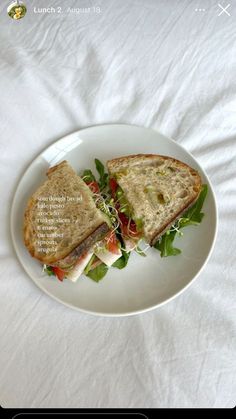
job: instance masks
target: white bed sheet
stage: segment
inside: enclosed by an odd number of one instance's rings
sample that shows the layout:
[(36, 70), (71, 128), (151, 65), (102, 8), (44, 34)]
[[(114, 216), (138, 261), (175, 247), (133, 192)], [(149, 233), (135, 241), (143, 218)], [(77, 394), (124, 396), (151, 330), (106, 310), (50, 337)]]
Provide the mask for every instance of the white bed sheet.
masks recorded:
[[(229, 407), (235, 406), (236, 390), (236, 311), (235, 298), (236, 144), (236, 37), (235, 33), (236, 7), (235, 0), (227, 10), (231, 15), (221, 11), (217, 1), (162, 0), (94, 1), (51, 1), (50, 6), (63, 7), (64, 13), (35, 13), (32, 7), (49, 7), (49, 1), (27, 1), (28, 12), (24, 19), (15, 22), (6, 15), (7, 1), (1, 1), (0, 22), (1, 47), (0, 54), (0, 107), (1, 127), (0, 150), (1, 207), (0, 212), (0, 254), (1, 272), (0, 295), (0, 404), (4, 407)], [(196, 157), (208, 173), (215, 189), (219, 212), (219, 232), (215, 248), (208, 264), (195, 283), (181, 297), (154, 311), (128, 318), (98, 318), (71, 310), (57, 303), (41, 292), (27, 276), (14, 254), (9, 235), (9, 214), (12, 198), (18, 181), (33, 158), (44, 148), (64, 135), (85, 126), (112, 122), (131, 123), (155, 128), (172, 137)], [(91, 11), (76, 13), (67, 11), (68, 7), (91, 7)], [(206, 12), (194, 9), (204, 7)]]

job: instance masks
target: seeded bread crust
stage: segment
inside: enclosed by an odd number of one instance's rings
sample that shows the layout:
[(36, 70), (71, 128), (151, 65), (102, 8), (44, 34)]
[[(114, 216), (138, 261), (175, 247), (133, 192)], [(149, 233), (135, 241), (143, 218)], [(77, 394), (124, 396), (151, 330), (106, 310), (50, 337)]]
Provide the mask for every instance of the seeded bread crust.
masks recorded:
[(64, 258), (56, 262), (51, 264), (51, 266), (59, 267), (63, 269), (67, 266), (69, 266), (74, 265), (79, 258), (90, 250), (96, 243), (104, 238), (110, 230), (109, 226), (105, 223), (103, 223), (95, 230), (84, 240), (70, 253)]
[[(99, 240), (105, 237), (110, 228), (107, 224), (101, 211), (96, 208), (90, 189), (67, 162), (68, 161), (64, 161), (59, 164), (50, 168), (47, 172), (48, 179), (42, 184), (30, 198), (27, 205), (24, 216), (24, 241), (28, 250), (33, 257), (46, 264), (54, 264), (70, 255), (73, 260), (87, 251)], [(49, 201), (41, 201), (45, 198), (49, 200), (51, 196), (66, 199), (64, 207), (58, 211), (60, 216), (54, 216), (50, 215), (44, 216), (40, 215), (41, 210), (39, 209), (38, 204), (44, 202), (48, 205)], [(54, 231), (58, 234), (63, 234), (63, 237), (49, 238), (38, 238), (38, 232), (47, 234)], [(47, 252), (42, 252), (38, 244), (38, 240), (47, 241), (53, 240), (57, 244), (53, 245), (44, 244), (41, 248), (45, 248)], [(51, 225), (55, 226), (57, 230), (45, 230)], [(59, 219), (64, 220), (70, 220), (70, 222), (60, 222)], [(67, 202), (67, 197), (72, 198), (72, 201)], [(50, 203), (58, 204), (57, 200)]]
[[(110, 176), (115, 176), (117, 182), (124, 192), (127, 200), (131, 206), (134, 219), (141, 219), (143, 222), (143, 230), (144, 238), (152, 247), (157, 241), (184, 213), (189, 208), (195, 203), (201, 190), (202, 181), (198, 172), (186, 164), (174, 158), (166, 156), (150, 154), (139, 154), (137, 155), (125, 156), (108, 161), (107, 165)], [(159, 202), (158, 196), (163, 197), (163, 203)]]

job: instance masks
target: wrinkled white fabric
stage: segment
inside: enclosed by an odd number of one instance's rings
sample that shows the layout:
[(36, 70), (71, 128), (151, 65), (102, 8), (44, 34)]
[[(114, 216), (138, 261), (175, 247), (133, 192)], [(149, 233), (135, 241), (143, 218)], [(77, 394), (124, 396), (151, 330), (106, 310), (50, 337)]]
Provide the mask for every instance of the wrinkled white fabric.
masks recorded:
[[(236, 392), (236, 321), (235, 290), (236, 152), (236, 37), (235, 32), (236, 2), (220, 15), (217, 1), (196, 2), (187, 0), (175, 1), (134, 0), (124, 1), (107, 0), (75, 1), (27, 1), (28, 11), (24, 19), (17, 21), (10, 19), (6, 12), (9, 1), (1, 1), (0, 16), (1, 47), (0, 52), (0, 115), (1, 119), (0, 160), (1, 197), (0, 218), (1, 229), (0, 242), (1, 281), (0, 286), (0, 404), (5, 407), (229, 407), (235, 406)], [(156, 128), (182, 145), (196, 157), (209, 175), (217, 196), (219, 213), (219, 234), (214, 251), (207, 265), (197, 280), (185, 293), (166, 305), (149, 313), (126, 318), (98, 318), (71, 310), (51, 299), (38, 289), (25, 273), (16, 257), (11, 244), (9, 229), (9, 212), (16, 185), (30, 162), (47, 146), (57, 139), (80, 128), (92, 125), (113, 122), (131, 123)], [(35, 13), (32, 8), (38, 7), (62, 7), (62, 13)], [(67, 11), (68, 7), (89, 7), (101, 7), (100, 13), (92, 11), (76, 13)], [(205, 11), (194, 11), (201, 6)]]

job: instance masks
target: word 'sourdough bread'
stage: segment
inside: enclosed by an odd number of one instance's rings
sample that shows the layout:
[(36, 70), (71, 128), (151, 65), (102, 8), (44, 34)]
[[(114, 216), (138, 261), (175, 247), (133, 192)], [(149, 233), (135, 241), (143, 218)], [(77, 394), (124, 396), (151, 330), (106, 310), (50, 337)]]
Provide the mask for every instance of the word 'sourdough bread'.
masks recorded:
[(170, 157), (158, 155), (143, 154), (118, 158), (108, 161), (107, 165), (110, 177), (114, 176), (118, 184), (122, 189), (131, 208), (134, 220), (141, 220), (143, 227), (143, 236), (150, 245), (154, 245), (164, 232), (168, 230), (175, 221), (182, 216), (185, 211), (194, 204), (198, 197), (201, 190), (201, 179), (197, 171), (186, 164)]

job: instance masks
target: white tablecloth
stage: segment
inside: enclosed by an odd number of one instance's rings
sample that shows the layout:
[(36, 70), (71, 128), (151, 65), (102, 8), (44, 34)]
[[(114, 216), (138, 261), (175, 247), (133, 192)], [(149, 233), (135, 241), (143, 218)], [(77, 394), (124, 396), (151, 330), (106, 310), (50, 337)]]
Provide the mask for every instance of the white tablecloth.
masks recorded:
[[(8, 1), (1, 1), (0, 22), (1, 43), (0, 92), (1, 137), (0, 141), (1, 217), (0, 251), (1, 269), (0, 296), (0, 405), (7, 407), (233, 407), (236, 397), (236, 338), (235, 272), (236, 136), (236, 37), (235, 32), (236, 2), (226, 9), (230, 16), (219, 7), (216, 1), (133, 0), (49, 1), (27, 1), (28, 11), (24, 19), (17, 21), (10, 19), (6, 12)], [(98, 318), (69, 309), (51, 299), (38, 289), (23, 270), (14, 253), (9, 235), (9, 211), (16, 186), (24, 171), (35, 156), (55, 140), (78, 129), (91, 125), (112, 122), (130, 123), (155, 128), (179, 142), (198, 159), (210, 177), (217, 195), (219, 212), (219, 234), (214, 251), (206, 267), (197, 280), (185, 293), (166, 305), (149, 313), (126, 318)], [(39, 7), (55, 7), (51, 13), (39, 13)], [(81, 7), (78, 14), (69, 9)], [(221, 5), (226, 7), (228, 3), (222, 0)], [(82, 9), (90, 6), (90, 11)]]

